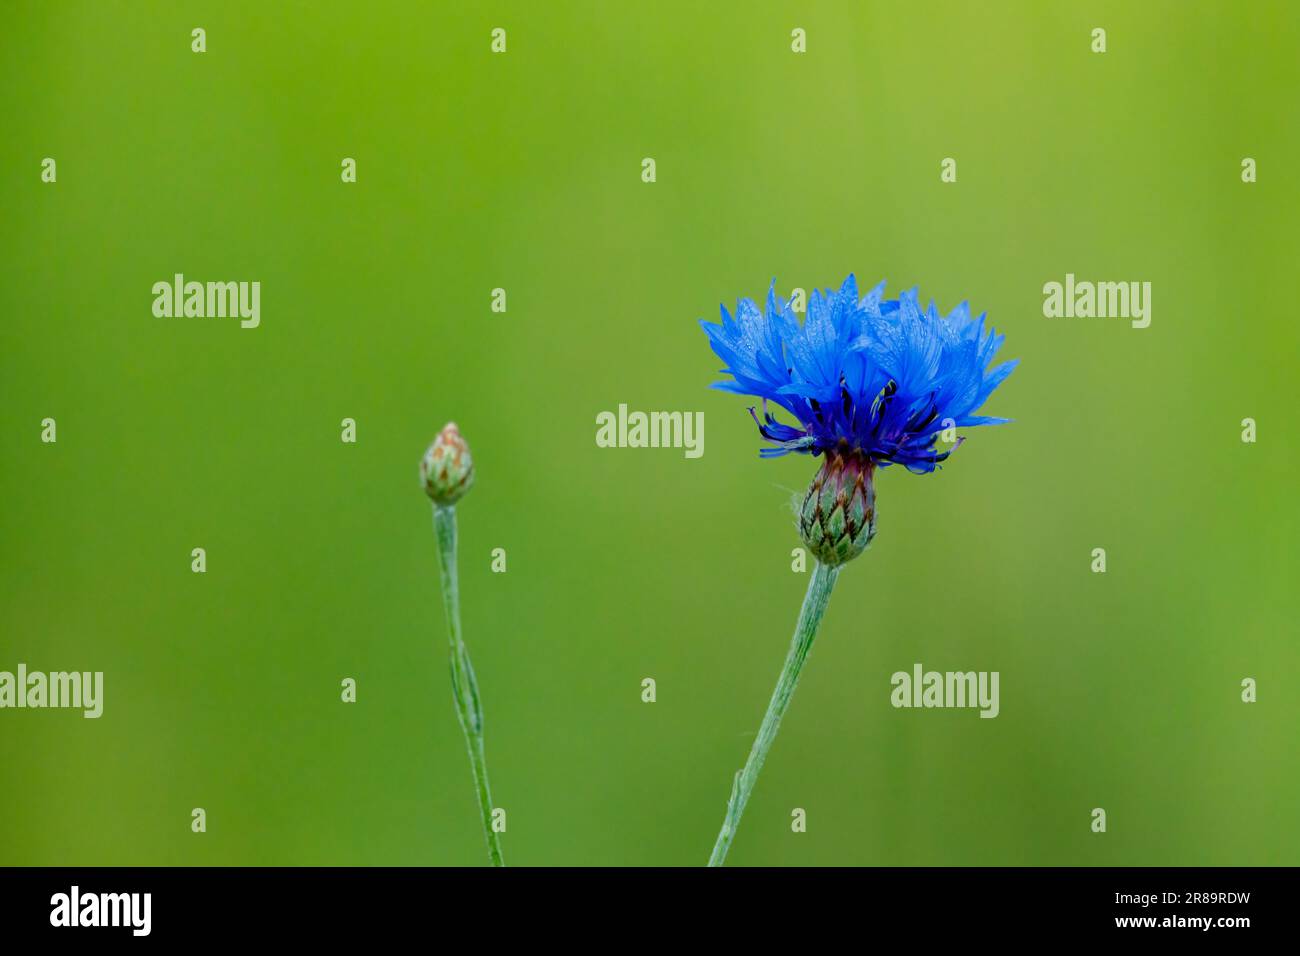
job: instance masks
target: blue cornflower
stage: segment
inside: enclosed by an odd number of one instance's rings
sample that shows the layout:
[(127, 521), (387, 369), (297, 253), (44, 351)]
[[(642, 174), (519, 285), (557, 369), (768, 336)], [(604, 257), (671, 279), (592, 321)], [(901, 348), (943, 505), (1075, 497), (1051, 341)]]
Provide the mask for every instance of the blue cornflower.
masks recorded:
[[(876, 533), (875, 468), (896, 463), (914, 472), (932, 472), (951, 452), (936, 450), (937, 437), (947, 428), (1004, 423), (1007, 419), (977, 415), (980, 407), (1017, 364), (1013, 361), (989, 367), (1004, 338), (984, 328), (984, 315), (972, 320), (965, 302), (944, 319), (932, 305), (922, 311), (914, 289), (893, 300), (883, 300), (884, 282), (859, 301), (855, 277), (850, 274), (838, 291), (813, 292), (802, 326), (790, 306), (770, 289), (765, 313), (749, 298), (739, 301), (734, 319), (723, 306), (721, 324), (701, 323), (732, 380), (714, 384), (718, 388), (763, 399), (763, 421), (750, 409), (762, 436), (776, 447), (761, 451), (765, 458), (795, 452), (821, 456), (823, 462), (797, 507), (798, 535), (816, 559), (786, 662), (743, 769), (734, 778), (726, 812), (709, 864), (722, 864), (805, 663), (842, 566), (867, 550)], [(786, 409), (799, 424), (781, 423), (766, 409), (769, 401)]]
[[(932, 303), (923, 311), (913, 289), (892, 300), (883, 299), (884, 281), (859, 301), (855, 277), (850, 274), (838, 291), (812, 292), (802, 326), (788, 303), (769, 290), (766, 314), (750, 299), (739, 300), (734, 319), (723, 306), (721, 324), (702, 323), (715, 353), (724, 361), (733, 380), (716, 383), (714, 387), (763, 399), (763, 421), (750, 409), (761, 435), (776, 447), (760, 451), (765, 458), (796, 452), (818, 455), (828, 452), (863, 459), (866, 466), (899, 464), (916, 473), (930, 472), (951, 453), (934, 447), (944, 428), (1004, 423), (1009, 420), (974, 414), (1017, 364), (1016, 360), (989, 367), (1004, 337), (984, 328), (984, 314), (973, 320), (965, 301), (944, 319)], [(766, 408), (770, 400), (797, 418), (799, 426), (780, 423)]]

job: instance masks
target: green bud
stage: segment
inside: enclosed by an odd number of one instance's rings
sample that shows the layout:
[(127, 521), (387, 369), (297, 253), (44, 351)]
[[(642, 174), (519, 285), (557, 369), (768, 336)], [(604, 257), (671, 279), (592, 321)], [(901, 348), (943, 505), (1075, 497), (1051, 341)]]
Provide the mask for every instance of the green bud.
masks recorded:
[(875, 498), (873, 477), (876, 464), (862, 453), (841, 448), (825, 452), (822, 467), (811, 483), (803, 501), (799, 516), (799, 532), (806, 546), (822, 564), (831, 567), (843, 564), (865, 551), (875, 534)]
[(474, 478), (473, 460), (467, 444), (454, 423), (449, 422), (437, 436), (422, 458), (420, 464), (420, 480), (425, 491), (435, 504), (443, 506), (452, 505), (471, 488)]

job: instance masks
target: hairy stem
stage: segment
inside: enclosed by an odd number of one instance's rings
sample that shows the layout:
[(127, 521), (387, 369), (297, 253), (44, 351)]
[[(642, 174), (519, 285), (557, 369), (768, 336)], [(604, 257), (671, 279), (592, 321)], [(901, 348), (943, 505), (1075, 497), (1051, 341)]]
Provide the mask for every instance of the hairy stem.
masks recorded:
[(829, 567), (817, 562), (811, 575), (790, 648), (776, 686), (744, 767), (735, 777), (725, 817), (710, 858), (708, 866), (722, 866), (764, 761), (777, 735), (782, 718), (790, 703), (802, 669), (807, 659), (839, 572), (839, 567)]
[(442, 588), (450, 647), (450, 668), (453, 693), (458, 719), (465, 736), (479, 803), (490, 863), (494, 866), (504, 866), (499, 834), (492, 827), (492, 805), (484, 748), (482, 710), (476, 681), (467, 648), (462, 638), (457, 569), (457, 539), (455, 507), (435, 504), (433, 510), (434, 530), (437, 539)]

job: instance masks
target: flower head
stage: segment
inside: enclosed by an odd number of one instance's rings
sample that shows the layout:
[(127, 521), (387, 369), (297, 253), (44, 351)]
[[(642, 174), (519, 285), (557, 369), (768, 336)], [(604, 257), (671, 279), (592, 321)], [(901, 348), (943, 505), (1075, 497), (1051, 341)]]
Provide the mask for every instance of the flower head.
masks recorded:
[(421, 459), (419, 469), (421, 483), (426, 493), (436, 505), (445, 506), (453, 504), (469, 490), (474, 481), (474, 466), (468, 446), (454, 422), (449, 422), (440, 432)]
[[(763, 421), (750, 409), (762, 436), (776, 447), (762, 450), (764, 458), (794, 452), (859, 457), (873, 465), (899, 464), (916, 473), (930, 472), (952, 452), (936, 450), (936, 440), (945, 428), (1004, 423), (1009, 420), (975, 414), (1017, 363), (1013, 361), (989, 367), (1004, 337), (984, 328), (984, 314), (973, 320), (965, 301), (943, 318), (932, 303), (923, 311), (914, 289), (893, 300), (883, 300), (884, 281), (859, 300), (855, 277), (850, 274), (838, 291), (812, 292), (805, 321), (800, 324), (789, 303), (769, 291), (766, 313), (750, 299), (739, 300), (734, 319), (723, 306), (721, 324), (701, 323), (732, 380), (715, 383), (717, 388), (763, 399)], [(789, 411), (799, 425), (781, 423), (766, 409), (769, 401)]]

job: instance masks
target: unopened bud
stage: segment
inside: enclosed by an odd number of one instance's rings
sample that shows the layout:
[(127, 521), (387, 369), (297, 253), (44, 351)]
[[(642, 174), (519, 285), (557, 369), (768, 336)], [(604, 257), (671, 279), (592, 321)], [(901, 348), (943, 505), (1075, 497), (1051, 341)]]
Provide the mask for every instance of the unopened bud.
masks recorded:
[(420, 464), (420, 480), (425, 491), (436, 505), (452, 505), (467, 492), (473, 484), (474, 474), (473, 462), (468, 446), (455, 424), (449, 422), (437, 436), (422, 458)]
[(809, 487), (800, 510), (799, 529), (803, 541), (816, 558), (825, 566), (841, 565), (865, 551), (875, 534), (875, 497), (873, 481), (875, 462), (859, 451), (833, 449), (825, 452), (823, 465)]

